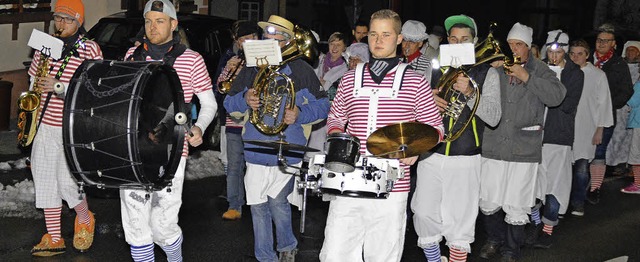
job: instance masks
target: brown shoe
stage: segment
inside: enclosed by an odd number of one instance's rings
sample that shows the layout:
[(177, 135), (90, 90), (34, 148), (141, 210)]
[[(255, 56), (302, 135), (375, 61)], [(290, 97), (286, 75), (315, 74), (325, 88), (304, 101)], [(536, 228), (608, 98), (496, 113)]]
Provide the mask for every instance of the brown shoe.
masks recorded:
[(78, 215), (75, 219), (74, 234), (73, 243), (74, 248), (81, 252), (84, 252), (90, 248), (93, 242), (95, 225), (95, 220), (93, 212), (89, 212), (90, 220), (89, 224), (83, 224), (78, 222)]
[(241, 212), (237, 210), (233, 209), (228, 209), (222, 216), (223, 219), (228, 220), (237, 220), (241, 219)]
[(31, 252), (33, 256), (41, 256), (45, 257), (52, 256), (64, 253), (66, 249), (64, 241), (62, 238), (56, 242), (53, 242), (51, 235), (47, 233), (41, 238), (41, 242), (32, 248)]

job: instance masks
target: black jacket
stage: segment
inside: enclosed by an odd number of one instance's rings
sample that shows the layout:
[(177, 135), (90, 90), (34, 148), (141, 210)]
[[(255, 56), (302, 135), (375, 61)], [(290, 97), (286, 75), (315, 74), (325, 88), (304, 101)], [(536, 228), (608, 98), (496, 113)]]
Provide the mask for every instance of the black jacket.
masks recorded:
[[(470, 123), (459, 138), (452, 142), (448, 143), (441, 143), (435, 146), (431, 151), (445, 155), (449, 155), (453, 156), (458, 155), (475, 155), (481, 153), (481, 143), (485, 127), (485, 123), (480, 118), (475, 115), (471, 116), (471, 109), (467, 106), (465, 106), (462, 113), (459, 118), (456, 125), (453, 129), (455, 131), (459, 130), (463, 123), (467, 121), (472, 117), (475, 118), (475, 123)], [(488, 64), (484, 63), (469, 69), (468, 74), (476, 81), (481, 93), (488, 70), (492, 67)], [(436, 88), (439, 81), (442, 76), (442, 72), (438, 69), (437, 72), (433, 72), (432, 82), (433, 82), (432, 88)], [(443, 116), (443, 123), (446, 130), (451, 120), (449, 116)], [(478, 99), (476, 103), (480, 103)]]
[(566, 95), (562, 103), (558, 106), (548, 108), (547, 114), (544, 126), (543, 144), (555, 144), (559, 145), (572, 146), (574, 141), (575, 125), (575, 116), (582, 92), (584, 84), (584, 74), (580, 67), (571, 60), (567, 55), (565, 58), (566, 63), (561, 73), (561, 82), (567, 90)]
[[(607, 77), (611, 95), (614, 119), (614, 123), (616, 119), (616, 109), (622, 108), (633, 95), (633, 85), (627, 63), (623, 59), (620, 55), (615, 54), (603, 65), (602, 69), (605, 73)], [(591, 61), (593, 64), (594, 60), (592, 55)]]

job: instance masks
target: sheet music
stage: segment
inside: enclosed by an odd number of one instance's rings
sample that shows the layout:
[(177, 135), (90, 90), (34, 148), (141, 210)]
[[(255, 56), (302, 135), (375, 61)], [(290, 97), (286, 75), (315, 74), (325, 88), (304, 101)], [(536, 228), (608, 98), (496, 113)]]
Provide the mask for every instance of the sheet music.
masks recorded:
[(461, 44), (448, 44), (440, 45), (440, 66), (450, 66), (458, 68), (463, 65), (470, 65), (475, 64), (475, 49), (473, 44), (469, 43), (465, 43)]
[(34, 49), (41, 51), (46, 54), (55, 59), (60, 59), (64, 44), (63, 41), (50, 35), (39, 30), (34, 28), (28, 42), (28, 46), (32, 47)]
[(254, 67), (264, 65), (278, 65), (282, 60), (282, 56), (278, 41), (271, 39), (267, 39), (263, 40), (248, 40), (243, 43), (243, 48), (245, 56), (246, 66), (249, 67)]

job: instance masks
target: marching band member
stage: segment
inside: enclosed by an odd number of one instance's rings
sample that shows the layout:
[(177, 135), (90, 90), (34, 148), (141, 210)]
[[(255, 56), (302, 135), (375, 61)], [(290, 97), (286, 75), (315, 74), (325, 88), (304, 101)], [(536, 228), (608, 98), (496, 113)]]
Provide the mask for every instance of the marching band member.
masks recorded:
[[(244, 170), (245, 166), (244, 153), (244, 146), (242, 140), (242, 128), (244, 119), (238, 119), (226, 114), (224, 126), (221, 127), (220, 134), (221, 160), (225, 166), (226, 180), (226, 195), (229, 206), (227, 211), (223, 213), (222, 218), (228, 220), (240, 220), (242, 213), (242, 207), (245, 203), (244, 178)], [(245, 57), (240, 57), (243, 48), (242, 45), (246, 40), (257, 40), (260, 29), (254, 21), (239, 20), (235, 22), (232, 27), (232, 31), (234, 38), (234, 45), (226, 51), (225, 57), (220, 59), (218, 70), (220, 70), (219, 76), (216, 84), (219, 86), (223, 81), (232, 81), (235, 76), (245, 67), (241, 60)], [(220, 94), (221, 97), (226, 94)]]
[(546, 56), (545, 62), (554, 70), (567, 91), (565, 98), (559, 106), (548, 107), (545, 120), (542, 153), (542, 161), (538, 168), (537, 176), (538, 192), (537, 198), (541, 200), (544, 205), (542, 219), (540, 215), (540, 204), (535, 205), (531, 212), (532, 223), (526, 240), (528, 245), (533, 245), (538, 248), (550, 248), (553, 229), (558, 223), (559, 214), (566, 214), (570, 198), (572, 173), (571, 165), (573, 158), (571, 147), (574, 141), (576, 111), (581, 97), (584, 84), (584, 75), (579, 66), (569, 59), (568, 53), (569, 49), (569, 36), (560, 30), (549, 31), (545, 46)]
[[(398, 122), (417, 121), (428, 124), (436, 128), (441, 139), (443, 131), (442, 120), (435, 104), (427, 81), (421, 76), (410, 70), (406, 70), (406, 64), (400, 64), (400, 58), (396, 56), (397, 47), (402, 41), (400, 16), (391, 10), (381, 10), (374, 13), (371, 17), (368, 39), (372, 56), (368, 64), (360, 64), (356, 70), (349, 71), (343, 76), (330, 110), (327, 125), (330, 133), (345, 132), (359, 138), (361, 142), (360, 153), (366, 155), (366, 139), (375, 129)], [(406, 206), (409, 187), (409, 166), (417, 160), (417, 156), (400, 160), (405, 171), (405, 177), (398, 181), (387, 199), (363, 199), (339, 196), (331, 201), (325, 231), (325, 237), (320, 255), (320, 261), (388, 261), (400, 261), (403, 248), (406, 220)], [(397, 91), (397, 97), (382, 95), (378, 96), (376, 90), (398, 88), (399, 85), (393, 85), (396, 74), (402, 74), (402, 88)], [(377, 99), (377, 112), (368, 112), (369, 104)], [(371, 95), (355, 96), (354, 90), (370, 91)], [(354, 82), (361, 82), (363, 86), (355, 86)], [(373, 126), (368, 126), (373, 118)]]
[(542, 131), (545, 106), (551, 107), (558, 106), (564, 98), (566, 90), (553, 71), (539, 59), (533, 57), (530, 51), (533, 29), (517, 22), (508, 33), (507, 40), (514, 56), (519, 56), (524, 64), (516, 64), (498, 69), (500, 77), (502, 115), (498, 127), (485, 129), (483, 140), (482, 162), (480, 188), (480, 209), (485, 216), (484, 221), (488, 236), (487, 242), (481, 249), (480, 257), (488, 259), (501, 250), (503, 261), (516, 261), (520, 256), (520, 246), (524, 244), (524, 225), (529, 222), (528, 214), (535, 203), (535, 192), (538, 164), (541, 160), (542, 146)]
[[(437, 145), (423, 160), (419, 161), (417, 169), (417, 185), (411, 204), (414, 215), (414, 226), (418, 235), (418, 246), (422, 248), (428, 261), (440, 261), (440, 252), (439, 243), (444, 236), (450, 251), (449, 261), (466, 261), (467, 253), (471, 252), (470, 244), (474, 241), (476, 219), (478, 212), (479, 193), (480, 189), (481, 141), (485, 125), (496, 126), (501, 118), (499, 75), (496, 70), (486, 63), (472, 67), (468, 73), (478, 84), (481, 89), (479, 101), (475, 97), (469, 78), (459, 74), (453, 88), (465, 95), (467, 105), (458, 121), (467, 121), (471, 116), (473, 122), (457, 140)], [(444, 23), (448, 33), (449, 44), (473, 43), (477, 41), (477, 29), (474, 19), (465, 15), (455, 15), (447, 18)], [(439, 110), (444, 111), (447, 107), (447, 101), (434, 95)], [(469, 116), (475, 103), (480, 103), (475, 115)], [(455, 120), (445, 116), (442, 122), (446, 125)], [(433, 89), (435, 94), (446, 91)]]
[(35, 256), (51, 256), (64, 253), (66, 249), (64, 240), (61, 235), (61, 221), (62, 199), (76, 211), (73, 244), (74, 248), (80, 251), (87, 251), (93, 243), (95, 221), (93, 213), (89, 211), (86, 196), (79, 194), (77, 182), (72, 176), (66, 161), (62, 143), (62, 124), (64, 101), (62, 96), (54, 95), (53, 85), (57, 82), (61, 82), (66, 87), (69, 83), (74, 73), (85, 59), (102, 59), (102, 51), (96, 42), (88, 40), (84, 37), (85, 32), (83, 26), (84, 18), (84, 6), (81, 0), (58, 0), (55, 5), (53, 17), (56, 31), (61, 31), (58, 37), (65, 43), (61, 59), (55, 61), (48, 57), (51, 69), (47, 68), (48, 76), (37, 78), (37, 83), (32, 82), (36, 75), (38, 62), (42, 55), (39, 51), (35, 53), (28, 73), (32, 78), (31, 87), (35, 84), (42, 86), (41, 106), (49, 102), (40, 115), (41, 124), (34, 139), (31, 156), (31, 167), (36, 193), (36, 208), (44, 208), (44, 213), (47, 232), (42, 238), (40, 243), (33, 247), (31, 253)]
[[(260, 261), (294, 261), (297, 250), (297, 241), (293, 233), (291, 217), (291, 207), (287, 198), (292, 192), (294, 188), (294, 169), (281, 167), (278, 163), (277, 151), (246, 144), (244, 153), (247, 167), (245, 177), (245, 184), (247, 204), (251, 207), (254, 235), (254, 247), (255, 257)], [(301, 125), (312, 124), (326, 117), (329, 109), (329, 102), (325, 92), (321, 88), (320, 83), (311, 66), (301, 59), (295, 59), (280, 66), (279, 72), (284, 74), (291, 78), (294, 84), (296, 107), (292, 110), (286, 109), (283, 122), (289, 125), (283, 132), (287, 142), (302, 145), (308, 143)], [(258, 72), (259, 67), (243, 69), (234, 82), (231, 90), (225, 99), (224, 106), (232, 116), (241, 116), (253, 110), (259, 109), (262, 102), (254, 91), (259, 87), (251, 86)], [(275, 39), (282, 49), (294, 43), (294, 25), (289, 21), (273, 14), (267, 22), (258, 22), (264, 33), (263, 38)], [(278, 140), (280, 136), (263, 134), (248, 120), (244, 126), (242, 140), (258, 140), (271, 141)], [(302, 155), (286, 154), (287, 162), (291, 165), (301, 165)], [(278, 255), (273, 249), (273, 224), (275, 224)]]
[[(150, 193), (143, 190), (131, 189), (120, 189), (121, 213), (125, 239), (130, 246), (131, 255), (134, 261), (154, 261), (154, 243), (158, 244), (166, 253), (168, 261), (182, 261), (182, 246), (183, 236), (182, 231), (178, 224), (178, 215), (182, 202), (182, 193), (188, 148), (188, 143), (192, 146), (198, 146), (203, 143), (202, 134), (211, 122), (217, 110), (217, 106), (212, 89), (212, 84), (203, 59), (199, 54), (180, 43), (180, 39), (177, 33), (178, 21), (174, 5), (168, 0), (150, 0), (145, 6), (143, 14), (145, 21), (145, 39), (141, 45), (130, 48), (125, 55), (125, 60), (134, 61), (163, 61), (174, 68), (180, 80), (184, 94), (185, 103), (190, 103), (194, 95), (198, 97), (201, 107), (197, 121), (190, 130), (190, 134), (185, 136), (182, 155), (178, 167), (170, 185), (161, 190)], [(149, 194), (149, 198), (144, 197)]]

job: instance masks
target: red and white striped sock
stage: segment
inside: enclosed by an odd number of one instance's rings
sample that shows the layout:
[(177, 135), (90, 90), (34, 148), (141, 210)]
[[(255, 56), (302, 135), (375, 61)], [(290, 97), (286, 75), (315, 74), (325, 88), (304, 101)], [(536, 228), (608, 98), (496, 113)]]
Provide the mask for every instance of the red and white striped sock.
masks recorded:
[(604, 176), (606, 169), (606, 165), (602, 164), (591, 164), (590, 166), (591, 182), (591, 187), (590, 191), (593, 191), (600, 188), (603, 182)]
[(62, 237), (61, 236), (61, 214), (62, 206), (57, 208), (45, 208), (44, 210), (45, 222), (48, 234), (52, 236), (52, 241), (55, 242), (59, 241)]
[(450, 256), (449, 261), (452, 262), (460, 262), (467, 261), (467, 252), (458, 248), (450, 247)]
[(79, 204), (74, 207), (74, 211), (75, 210), (78, 217), (78, 222), (82, 224), (89, 224), (90, 222), (90, 218), (89, 214), (88, 205), (85, 197)]
[(635, 185), (640, 187), (640, 165), (632, 165), (632, 171), (634, 175), (634, 183)]
[(547, 234), (550, 235), (552, 235), (553, 231), (553, 227), (555, 226), (544, 224), (542, 231)]

